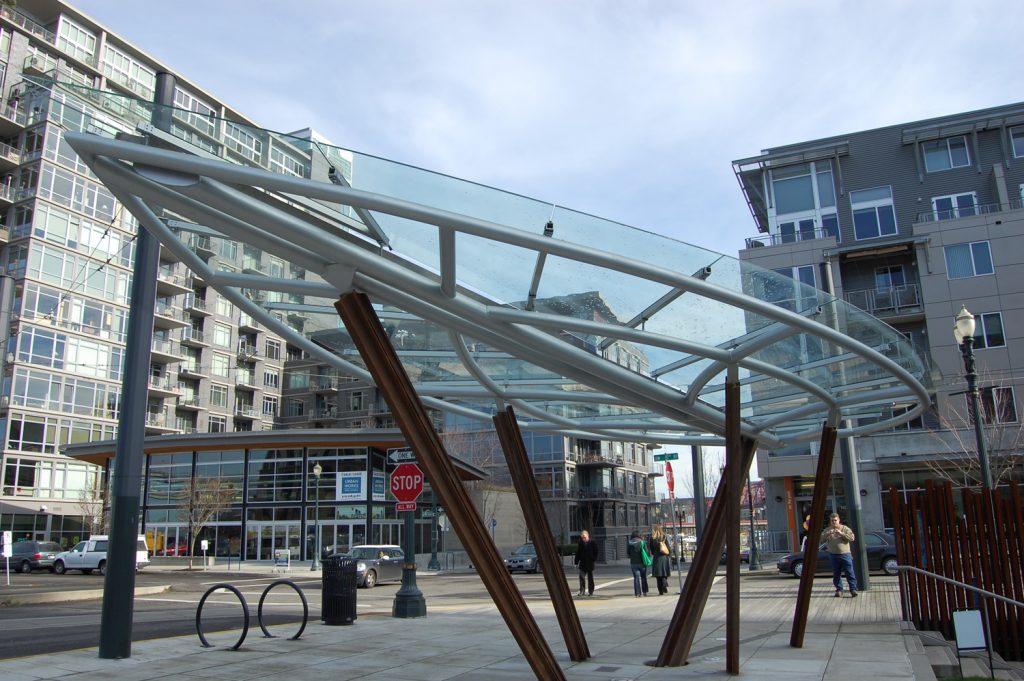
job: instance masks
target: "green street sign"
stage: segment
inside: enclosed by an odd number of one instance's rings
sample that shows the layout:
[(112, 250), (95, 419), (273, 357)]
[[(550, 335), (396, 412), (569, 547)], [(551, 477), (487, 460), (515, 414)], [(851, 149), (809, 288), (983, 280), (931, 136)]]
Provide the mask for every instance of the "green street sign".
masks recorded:
[(655, 462), (662, 462), (669, 461), (678, 460), (679, 456), (678, 452), (669, 453), (655, 454), (653, 458)]

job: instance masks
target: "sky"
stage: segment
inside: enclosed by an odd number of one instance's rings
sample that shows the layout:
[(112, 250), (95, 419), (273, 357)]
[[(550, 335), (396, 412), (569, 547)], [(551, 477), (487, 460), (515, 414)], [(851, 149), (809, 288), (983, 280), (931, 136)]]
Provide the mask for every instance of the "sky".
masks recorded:
[(756, 228), (732, 170), (731, 161), (757, 155), (762, 149), (1024, 100), (1024, 10), (1017, 0), (780, 0), (769, 2), (630, 0), (310, 0), (288, 3), (260, 0), (182, 0), (159, 4), (129, 0), (73, 0), (71, 4), (262, 126), (282, 132), (312, 127), (336, 145), (486, 184), (665, 235), (734, 257)]

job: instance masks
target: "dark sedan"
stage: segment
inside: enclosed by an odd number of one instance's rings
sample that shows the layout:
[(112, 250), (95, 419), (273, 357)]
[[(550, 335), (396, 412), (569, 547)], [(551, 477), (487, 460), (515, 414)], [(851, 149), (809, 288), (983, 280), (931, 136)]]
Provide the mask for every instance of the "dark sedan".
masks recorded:
[[(863, 538), (867, 547), (867, 557), (869, 570), (873, 572), (883, 572), (888, 575), (897, 575), (896, 547), (892, 542), (892, 537), (884, 532), (878, 531), (868, 531)], [(777, 566), (780, 574), (788, 574), (794, 577), (800, 577), (803, 571), (803, 552), (789, 554), (783, 557), (778, 561)], [(817, 573), (832, 574), (831, 566), (828, 554), (824, 544), (819, 546), (817, 561)]]

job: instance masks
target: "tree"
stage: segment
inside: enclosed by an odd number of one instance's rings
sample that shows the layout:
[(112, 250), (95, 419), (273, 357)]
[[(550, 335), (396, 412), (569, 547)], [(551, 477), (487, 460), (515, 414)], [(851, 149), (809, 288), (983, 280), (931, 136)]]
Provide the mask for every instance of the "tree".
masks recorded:
[[(485, 470), (490, 474), (488, 479), (466, 483), (481, 519), (486, 523), (497, 516), (500, 503), (503, 497), (514, 491), (511, 481), (511, 476), (496, 431), (491, 429), (478, 431), (458, 430), (443, 432), (440, 436), (447, 452), (451, 455)], [(525, 526), (522, 532), (525, 536)]]
[(98, 480), (95, 485), (80, 491), (77, 506), (82, 516), (84, 533), (90, 536), (94, 534), (106, 534), (108, 530), (109, 512), (109, 506), (106, 499), (106, 490)]
[[(950, 480), (955, 485), (978, 486), (982, 484), (981, 468), (973, 420), (966, 401), (958, 406), (954, 400), (946, 400), (946, 415), (936, 413), (939, 428), (928, 431), (934, 440), (938, 442), (937, 452), (924, 461), (929, 470), (941, 478)], [(1013, 478), (1014, 469), (1022, 466), (1022, 450), (1024, 446), (1024, 424), (1016, 418), (1005, 418), (1003, 423), (985, 423), (983, 429), (992, 480), (996, 486)], [(991, 404), (983, 403), (983, 421), (994, 421), (995, 411)]]
[(176, 496), (179, 517), (187, 518), (189, 543), (189, 569), (192, 569), (195, 545), (200, 533), (219, 512), (227, 510), (235, 499), (236, 490), (234, 485), (219, 478), (204, 477), (190, 480)]

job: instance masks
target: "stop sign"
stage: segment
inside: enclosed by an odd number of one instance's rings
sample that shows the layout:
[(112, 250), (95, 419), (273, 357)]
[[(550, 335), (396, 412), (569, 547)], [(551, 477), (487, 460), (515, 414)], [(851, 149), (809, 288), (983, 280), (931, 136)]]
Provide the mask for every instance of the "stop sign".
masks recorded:
[(414, 502), (422, 492), (424, 479), (421, 469), (414, 463), (402, 463), (395, 468), (391, 475), (390, 484), (390, 490), (397, 500), (401, 502)]
[(674, 498), (674, 479), (672, 467), (670, 462), (666, 462), (666, 480), (670, 494), (670, 497)]

